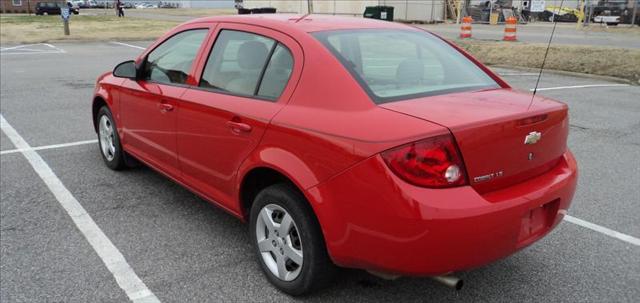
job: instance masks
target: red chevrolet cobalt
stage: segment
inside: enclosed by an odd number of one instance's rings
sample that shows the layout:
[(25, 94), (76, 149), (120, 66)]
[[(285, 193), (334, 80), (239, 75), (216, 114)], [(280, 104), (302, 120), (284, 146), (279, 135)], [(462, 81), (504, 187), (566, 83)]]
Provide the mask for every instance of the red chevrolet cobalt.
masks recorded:
[(429, 32), (401, 24), (360, 19), (322, 16), (267, 15), (202, 18), (178, 26), (149, 47), (134, 61), (125, 61), (98, 79), (91, 109), (104, 163), (117, 171), (138, 160), (250, 224), (250, 237), (259, 263), (269, 281), (286, 293), (300, 295), (328, 284), (337, 266), (364, 269), (380, 275), (430, 276), (446, 282), (457, 282), (450, 274), (502, 259), (542, 238), (560, 222), (569, 207), (577, 182), (577, 165), (566, 144), (569, 127), (566, 104), (518, 92), (468, 54)]

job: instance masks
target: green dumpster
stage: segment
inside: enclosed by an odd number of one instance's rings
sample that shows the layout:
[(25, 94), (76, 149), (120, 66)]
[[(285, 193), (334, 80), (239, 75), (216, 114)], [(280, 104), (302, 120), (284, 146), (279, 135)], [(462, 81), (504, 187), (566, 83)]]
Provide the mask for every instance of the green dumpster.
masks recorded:
[(390, 6), (369, 6), (365, 8), (365, 13), (364, 11), (363, 17), (389, 21), (393, 21), (394, 11), (394, 7)]

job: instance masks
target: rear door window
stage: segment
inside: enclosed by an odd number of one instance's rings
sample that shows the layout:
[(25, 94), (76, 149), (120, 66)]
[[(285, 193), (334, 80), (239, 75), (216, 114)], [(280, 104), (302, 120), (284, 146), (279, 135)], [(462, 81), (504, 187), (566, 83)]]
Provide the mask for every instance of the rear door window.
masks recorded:
[(275, 49), (271, 58), (267, 66), (257, 94), (259, 96), (274, 99), (280, 96), (286, 85), (291, 75), (293, 67), (293, 58), (288, 49), (280, 44), (278, 44)]
[(277, 99), (284, 89), (290, 77), (293, 65), (293, 59), (289, 50), (281, 44), (270, 38), (251, 33), (232, 30), (223, 30), (219, 34), (205, 66), (199, 86), (203, 88), (245, 96), (256, 96), (271, 100)]

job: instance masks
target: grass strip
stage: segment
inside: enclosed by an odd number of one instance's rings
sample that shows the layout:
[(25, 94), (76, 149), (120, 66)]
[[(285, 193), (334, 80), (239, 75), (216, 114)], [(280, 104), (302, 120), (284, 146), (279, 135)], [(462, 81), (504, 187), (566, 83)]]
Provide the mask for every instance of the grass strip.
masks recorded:
[[(640, 49), (611, 48), (605, 47), (574, 45), (564, 45), (552, 44), (545, 65), (545, 69), (564, 71), (586, 74), (615, 77), (628, 80), (636, 84), (640, 84)], [(452, 40), (456, 44), (470, 53), (485, 64), (492, 65), (509, 66), (531, 68), (540, 68), (547, 45), (530, 43), (515, 42), (503, 42), (464, 40)]]

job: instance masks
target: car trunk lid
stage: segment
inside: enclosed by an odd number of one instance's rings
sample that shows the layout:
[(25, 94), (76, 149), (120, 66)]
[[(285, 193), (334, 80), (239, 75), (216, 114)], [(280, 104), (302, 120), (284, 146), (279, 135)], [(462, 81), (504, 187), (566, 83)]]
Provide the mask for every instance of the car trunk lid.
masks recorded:
[(435, 123), (447, 127), (455, 137), (463, 158), (469, 178), (470, 185), (482, 193), (499, 189), (539, 175), (553, 168), (566, 149), (566, 143), (568, 132), (568, 122), (567, 105), (540, 97), (531, 100), (531, 95), (508, 89), (492, 89), (483, 91), (467, 92), (420, 98), (382, 104), (381, 107)]

